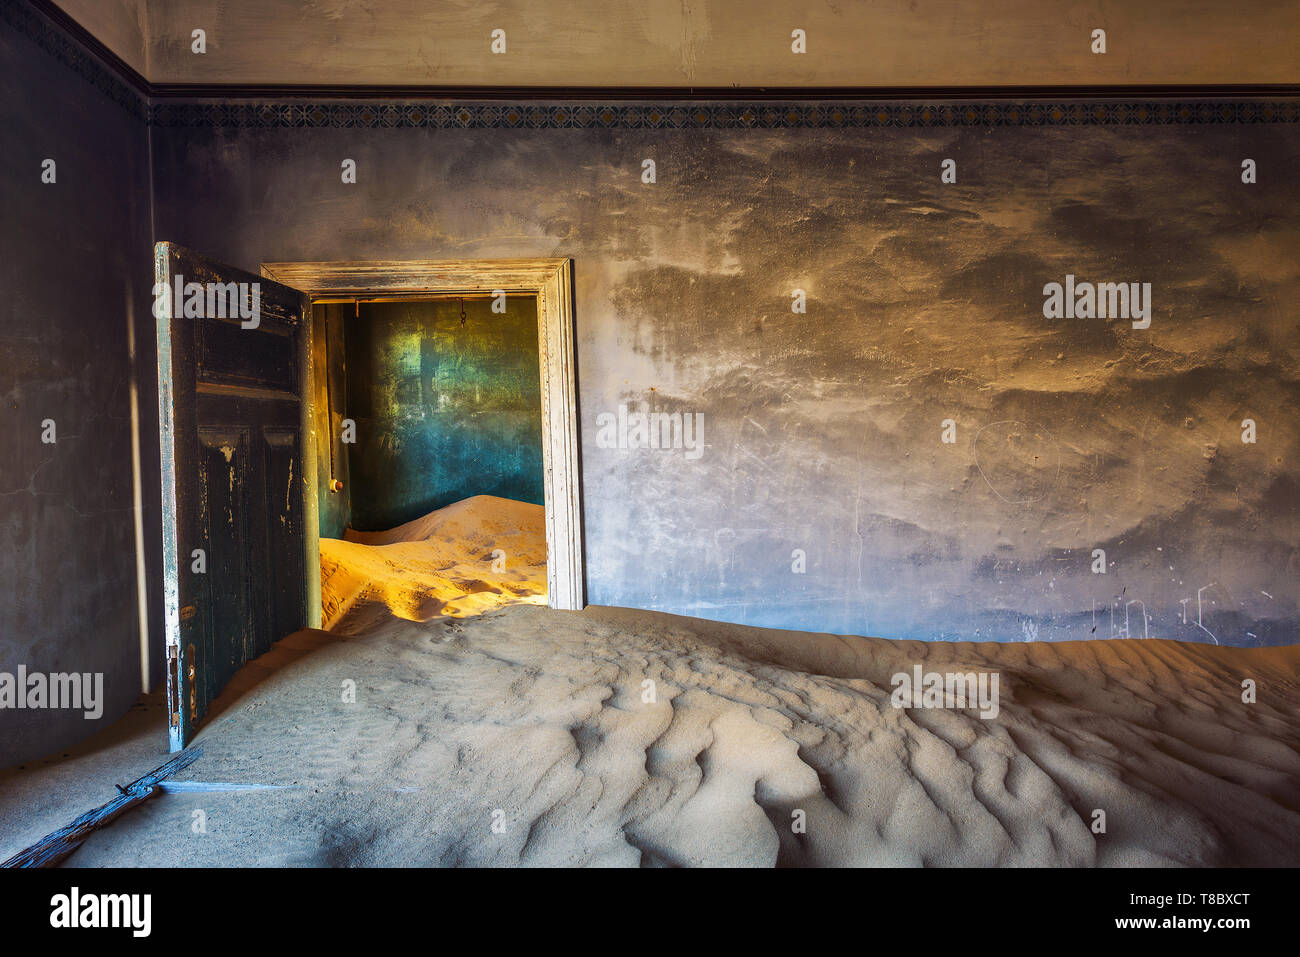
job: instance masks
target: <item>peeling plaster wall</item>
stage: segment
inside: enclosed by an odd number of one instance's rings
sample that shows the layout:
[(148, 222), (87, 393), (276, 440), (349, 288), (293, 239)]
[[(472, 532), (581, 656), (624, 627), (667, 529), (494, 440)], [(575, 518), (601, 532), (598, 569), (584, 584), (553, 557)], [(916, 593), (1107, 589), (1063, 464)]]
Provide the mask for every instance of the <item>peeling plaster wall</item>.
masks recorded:
[[(141, 458), (145, 484), (145, 547), (159, 542), (157, 499), (158, 451), (153, 339), (147, 129), (141, 116), (133, 114), (6, 22), (0, 32), (0, 125), (5, 131), (5, 164), (0, 180), (4, 225), (0, 233), (0, 393), (4, 399), (0, 421), (7, 442), (0, 463), (0, 575), (5, 594), (0, 603), (0, 671), (103, 673), (103, 715), (88, 721), (80, 710), (0, 710), (0, 765), (14, 764), (68, 745), (106, 727), (136, 700), (141, 690), (131, 416), (133, 372), (139, 371)], [(41, 183), (42, 161), (55, 159), (56, 183)], [(42, 443), (42, 422), (54, 419), (56, 443)], [(130, 322), (135, 322), (135, 366), (127, 342)]]
[[(1056, 640), (1141, 634), (1242, 645), (1295, 642), (1300, 561), (1300, 444), (1297, 316), (1300, 202), (1293, 176), (1300, 133), (1293, 125), (811, 130), (156, 129), (154, 161), (160, 235), (254, 271), (262, 261), (566, 256), (574, 258), (589, 600), (771, 626), (920, 639)], [(1151, 328), (1116, 320), (1043, 318), (1043, 286), (1070, 273), (1082, 280), (1153, 283)], [(657, 411), (703, 414), (703, 454), (599, 447), (596, 417), (640, 404)], [(958, 160), (958, 184), (940, 184), (941, 158)], [(339, 183), (342, 158), (358, 161), (357, 185)], [(1258, 161), (1259, 184), (1240, 182), (1242, 157)], [(641, 182), (642, 159), (658, 161), (658, 183)], [(791, 313), (792, 289), (807, 291), (807, 314)], [(1241, 443), (1244, 418), (1258, 423), (1258, 443)], [(1091, 572), (1095, 548), (1106, 550), (1107, 573)], [(944, 419), (956, 423), (956, 443), (940, 441)]]
[(493, 313), (491, 299), (465, 300), (466, 323), (461, 326), (459, 301), (362, 303), (358, 316), (345, 318), (347, 401), (343, 414), (356, 422), (356, 442), (345, 446), (351, 480), (351, 527), (364, 531), (386, 530), (473, 495), (485, 494), (538, 504), (544, 503), (540, 379), (536, 302), (526, 296), (505, 299), (505, 313)]

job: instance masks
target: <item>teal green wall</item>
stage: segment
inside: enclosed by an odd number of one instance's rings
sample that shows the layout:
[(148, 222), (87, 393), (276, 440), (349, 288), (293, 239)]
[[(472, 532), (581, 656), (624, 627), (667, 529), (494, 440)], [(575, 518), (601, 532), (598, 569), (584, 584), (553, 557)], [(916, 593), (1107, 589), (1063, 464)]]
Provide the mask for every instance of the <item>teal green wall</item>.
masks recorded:
[(504, 314), (492, 312), (490, 299), (465, 300), (466, 324), (461, 326), (459, 301), (365, 303), (343, 322), (346, 363), (346, 416), (356, 421), (356, 442), (347, 447), (352, 528), (369, 531), (390, 528), (472, 495), (489, 494), (539, 504), (543, 502), (542, 434), (536, 303), (531, 297), (508, 298)]

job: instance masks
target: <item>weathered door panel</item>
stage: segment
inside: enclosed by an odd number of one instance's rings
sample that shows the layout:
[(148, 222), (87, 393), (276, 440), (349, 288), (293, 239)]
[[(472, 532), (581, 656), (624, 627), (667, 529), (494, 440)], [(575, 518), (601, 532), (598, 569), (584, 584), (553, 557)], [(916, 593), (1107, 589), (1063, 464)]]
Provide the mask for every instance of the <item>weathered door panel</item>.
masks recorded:
[(267, 582), (268, 609), (265, 619), (272, 627), (261, 636), (264, 644), (256, 653), (261, 654), (277, 639), (304, 626), (304, 583), (306, 579), (304, 544), (304, 507), (303, 486), (308, 479), (299, 428), (267, 429), (263, 433), (265, 501), (274, 505), (274, 513), (268, 516), (266, 554), (279, 557), (271, 563)]
[[(180, 750), (193, 737), (210, 704), (244, 663), (268, 650), (276, 640), (306, 624), (304, 509), (306, 493), (304, 371), (310, 332), (307, 298), (298, 291), (210, 260), (168, 242), (155, 248), (156, 281), (172, 292), (157, 309), (159, 390), (162, 463), (164, 589), (171, 749)], [(254, 288), (259, 290), (259, 310), (252, 318), (222, 307), (222, 297)], [(203, 307), (196, 306), (190, 282), (205, 292)], [(205, 294), (211, 283), (218, 288), (212, 299)]]
[[(206, 701), (216, 696), (247, 656), (247, 635), (254, 622), (248, 602), (252, 558), (249, 553), (249, 476), (248, 431), (200, 429), (199, 498), (199, 533), (206, 546), (207, 571), (202, 575), (205, 587), (204, 642), (209, 666), (202, 671)], [(232, 639), (222, 644), (222, 636)]]

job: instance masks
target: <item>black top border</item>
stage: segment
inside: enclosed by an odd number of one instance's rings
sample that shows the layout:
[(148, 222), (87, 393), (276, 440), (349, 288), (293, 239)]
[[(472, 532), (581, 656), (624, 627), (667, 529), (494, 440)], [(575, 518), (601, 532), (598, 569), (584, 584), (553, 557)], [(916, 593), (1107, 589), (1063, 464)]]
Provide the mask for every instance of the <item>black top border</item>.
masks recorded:
[(652, 103), (646, 104), (406, 102), (229, 102), (155, 102), (151, 109), (151, 123), (156, 127), (265, 128), (586, 129), (825, 129), (995, 127), (1046, 127), (1300, 123), (1300, 101), (1222, 101), (1037, 101), (937, 103), (931, 102), (901, 103)]

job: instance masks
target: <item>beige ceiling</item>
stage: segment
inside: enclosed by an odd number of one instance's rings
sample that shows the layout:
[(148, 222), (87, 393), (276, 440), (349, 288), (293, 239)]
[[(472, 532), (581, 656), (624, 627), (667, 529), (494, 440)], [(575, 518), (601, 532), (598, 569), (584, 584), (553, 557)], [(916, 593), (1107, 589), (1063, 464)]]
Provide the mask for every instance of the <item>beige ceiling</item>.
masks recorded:
[[(153, 83), (495, 86), (866, 86), (1007, 86), (1296, 83), (1300, 78), (1300, 3), (1295, 0), (752, 0), (285, 0), (56, 0), (63, 9)], [(209, 49), (202, 56), (190, 52), (191, 31), (204, 28)], [(1107, 54), (1089, 52), (1092, 29), (1107, 30)], [(489, 52), (492, 30), (506, 31), (506, 53)], [(807, 53), (791, 53), (791, 31), (806, 31)]]
[(145, 0), (55, 0), (60, 7), (139, 73), (146, 75), (146, 23)]

